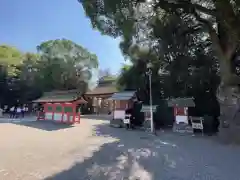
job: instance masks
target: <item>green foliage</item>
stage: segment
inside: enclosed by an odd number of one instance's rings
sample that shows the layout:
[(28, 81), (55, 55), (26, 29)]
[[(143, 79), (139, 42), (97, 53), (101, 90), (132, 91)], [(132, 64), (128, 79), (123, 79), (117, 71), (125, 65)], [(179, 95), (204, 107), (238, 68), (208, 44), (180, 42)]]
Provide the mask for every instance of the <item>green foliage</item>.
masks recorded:
[(49, 58), (56, 58), (64, 60), (62, 61), (66, 61), (69, 63), (73, 63), (82, 65), (83, 64), (89, 68), (97, 68), (98, 66), (98, 60), (96, 55), (91, 53), (86, 49), (79, 45), (69, 40), (65, 39), (58, 39), (56, 40), (52, 40), (44, 42), (38, 46), (37, 47), (38, 52), (43, 56), (47, 56)]
[[(200, 1), (164, 0), (154, 1), (140, 0), (119, 0), (115, 1), (109, 0), (78, 0), (82, 4), (86, 14), (90, 19), (94, 28), (98, 29), (101, 33), (115, 37), (121, 37), (122, 41), (120, 45), (124, 55), (129, 56), (131, 47), (137, 46), (148, 45), (151, 51), (157, 50), (160, 61), (170, 60), (168, 58), (176, 58), (175, 50), (180, 48), (184, 49), (183, 53), (188, 52), (188, 47), (192, 44), (201, 43), (203, 37), (208, 37), (208, 45), (211, 45), (220, 63), (220, 69), (222, 81), (226, 84), (230, 84), (234, 81), (240, 82), (240, 78), (235, 77), (232, 66), (233, 59), (238, 51), (240, 39), (240, 29), (238, 25), (240, 21), (239, 17), (240, 13), (239, 9), (240, 7), (238, 0), (220, 0), (216, 1), (204, 0)], [(187, 43), (180, 46), (173, 45), (177, 42), (175, 39), (182, 40)], [(189, 38), (194, 41), (184, 41)], [(169, 52), (167, 56), (164, 53)], [(167, 31), (170, 27), (171, 31)], [(195, 36), (193, 40), (191, 36)]]
[(84, 48), (68, 40), (63, 39), (61, 40), (53, 40), (42, 43), (37, 47), (38, 51), (38, 54), (30, 53), (23, 53), (16, 49), (5, 45), (0, 46), (0, 81), (1, 85), (0, 92), (0, 105), (7, 104), (12, 105), (12, 104), (29, 102), (38, 97), (45, 91), (58, 90), (65, 90), (78, 88), (82, 91), (86, 90), (92, 77), (92, 73), (98, 66), (98, 60), (95, 54), (90, 53)]
[[(149, 81), (146, 75), (147, 68), (146, 67), (146, 61), (150, 61), (153, 65), (152, 70), (152, 86), (153, 104), (161, 104), (161, 99), (172, 97), (194, 97), (198, 99), (197, 104), (200, 116), (209, 113), (209, 109), (212, 101), (216, 100), (215, 93), (220, 81), (218, 74), (218, 63), (216, 58), (213, 54), (208, 38), (202, 38), (205, 36), (201, 31), (181, 36), (182, 33), (186, 31), (186, 25), (178, 16), (172, 16), (162, 22), (162, 21), (154, 25), (153, 31), (156, 42), (147, 53), (137, 46), (131, 48), (131, 51), (128, 51), (128, 55), (133, 65), (123, 66), (118, 82), (119, 86), (126, 90), (128, 89), (137, 90), (140, 98), (144, 103), (149, 103)], [(159, 68), (168, 73), (169, 74), (159, 74)], [(212, 110), (211, 113), (215, 113)]]
[(42, 75), (41, 80), (45, 87), (50, 90), (53, 89), (66, 89), (83, 88), (87, 88), (87, 83), (92, 77), (92, 71), (98, 67), (98, 61), (96, 55), (90, 53), (84, 48), (66, 39), (60, 40), (53, 40), (45, 42), (38, 46), (37, 49), (41, 56), (40, 69)]
[(15, 75), (17, 73), (16, 66), (20, 64), (21, 64), (23, 54), (17, 49), (14, 47), (9, 46), (5, 45), (0, 45), (0, 65), (3, 66), (7, 67), (7, 73), (10, 75)]

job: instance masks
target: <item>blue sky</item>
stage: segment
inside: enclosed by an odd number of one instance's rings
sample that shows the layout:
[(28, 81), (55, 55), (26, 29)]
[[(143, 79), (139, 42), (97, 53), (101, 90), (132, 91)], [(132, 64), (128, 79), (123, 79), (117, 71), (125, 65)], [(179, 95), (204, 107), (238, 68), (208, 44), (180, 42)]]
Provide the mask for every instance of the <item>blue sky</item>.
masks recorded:
[(123, 57), (118, 46), (119, 42), (107, 36), (103, 36), (97, 31), (92, 29), (89, 19), (86, 18), (81, 5), (75, 0), (22, 0), (24, 1), (16, 0), (0, 0), (0, 44), (5, 43), (16, 47), (23, 51), (35, 51), (37, 45), (44, 41), (53, 39), (62, 38), (69, 39), (81, 45), (97, 55), (99, 59), (101, 69), (110, 68), (113, 73), (118, 72), (121, 65), (124, 61)]

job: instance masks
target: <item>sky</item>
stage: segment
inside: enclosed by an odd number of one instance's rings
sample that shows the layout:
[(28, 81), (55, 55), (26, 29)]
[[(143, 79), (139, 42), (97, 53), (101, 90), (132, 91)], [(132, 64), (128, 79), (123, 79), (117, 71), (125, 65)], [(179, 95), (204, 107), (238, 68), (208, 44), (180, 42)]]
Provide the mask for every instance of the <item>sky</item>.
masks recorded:
[(76, 0), (22, 0), (24, 1), (16, 0), (0, 0), (0, 44), (6, 44), (14, 46), (24, 52), (28, 51), (32, 52), (36, 51), (36, 46), (45, 41), (64, 38), (74, 41), (76, 43), (81, 45), (86, 48), (91, 52), (96, 54), (98, 57), (100, 65), (100, 69), (110, 69), (113, 74), (118, 72), (124, 60), (119, 48), (119, 41), (107, 36), (101, 35), (97, 30), (93, 30), (89, 19), (85, 15), (81, 4)]

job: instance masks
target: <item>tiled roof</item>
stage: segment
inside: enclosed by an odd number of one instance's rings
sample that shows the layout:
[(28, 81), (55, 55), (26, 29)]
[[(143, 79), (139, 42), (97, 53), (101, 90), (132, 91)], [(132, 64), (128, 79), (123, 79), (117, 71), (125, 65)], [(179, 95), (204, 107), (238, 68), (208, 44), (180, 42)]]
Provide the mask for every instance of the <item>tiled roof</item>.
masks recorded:
[(135, 91), (126, 91), (122, 92), (117, 92), (112, 95), (109, 99), (112, 100), (129, 100), (135, 96)]
[(117, 88), (114, 86), (99, 86), (101, 87), (97, 87), (94, 89), (85, 93), (85, 95), (92, 95), (107, 94), (112, 94), (116, 92), (117, 92)]
[(168, 100), (168, 106), (171, 107), (195, 107), (194, 99), (192, 98), (174, 98), (176, 99), (172, 99)]
[[(143, 105), (141, 111), (142, 112), (150, 112), (151, 108), (151, 106), (147, 105)], [(156, 112), (157, 108), (157, 105), (153, 105), (152, 107), (152, 111), (155, 112)]]
[(59, 91), (45, 92), (43, 95), (43, 96), (38, 99), (32, 102), (69, 102), (74, 101), (80, 98), (82, 94), (82, 93), (77, 90), (71, 90), (67, 91)]

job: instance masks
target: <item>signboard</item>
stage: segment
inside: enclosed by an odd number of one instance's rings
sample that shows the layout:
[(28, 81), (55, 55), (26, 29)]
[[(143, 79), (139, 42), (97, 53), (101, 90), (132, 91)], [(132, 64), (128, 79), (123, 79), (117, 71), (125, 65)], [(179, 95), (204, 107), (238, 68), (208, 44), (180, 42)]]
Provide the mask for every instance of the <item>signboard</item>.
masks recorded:
[(203, 129), (203, 125), (199, 123), (192, 123), (192, 128), (195, 129), (201, 129), (202, 130)]
[(130, 119), (131, 115), (130, 114), (126, 114), (124, 120), (123, 119), (124, 124), (130, 124)]
[(130, 120), (129, 119), (125, 119), (123, 120), (124, 124), (129, 124), (130, 122)]
[(192, 125), (193, 130), (194, 129), (198, 129), (203, 130), (203, 120), (205, 120), (201, 117), (190, 117)]

